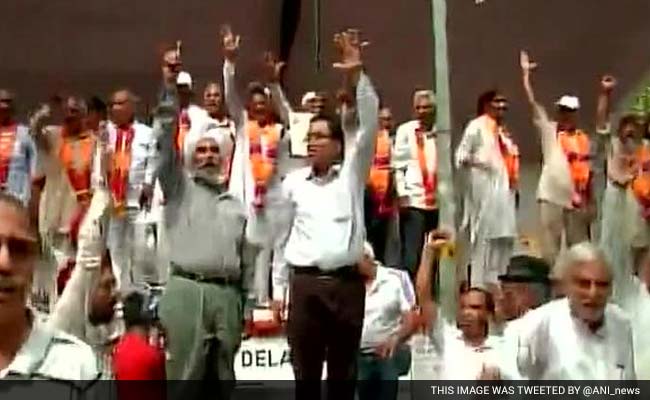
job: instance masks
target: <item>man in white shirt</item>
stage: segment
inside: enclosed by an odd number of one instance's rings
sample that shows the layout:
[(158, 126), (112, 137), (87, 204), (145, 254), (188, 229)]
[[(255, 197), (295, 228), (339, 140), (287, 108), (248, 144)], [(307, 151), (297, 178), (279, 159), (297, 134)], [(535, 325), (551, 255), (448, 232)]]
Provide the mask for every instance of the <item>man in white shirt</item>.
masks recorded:
[[(373, 155), (378, 116), (378, 99), (370, 80), (363, 72), (358, 31), (351, 30), (335, 36), (341, 55), (341, 62), (334, 65), (349, 75), (350, 84), (355, 86), (359, 123), (355, 146), (340, 165), (335, 164), (342, 152), (343, 132), (336, 128), (333, 120), (323, 117), (315, 117), (310, 123), (308, 150), (312, 166), (291, 172), (282, 183), (282, 188), (293, 209), (293, 218), (289, 235), (283, 252), (292, 273), (290, 280), (290, 302), (288, 322), (288, 339), (292, 354), (292, 362), (297, 383), (296, 398), (319, 399), (323, 362), (327, 361), (328, 399), (348, 400), (354, 398), (354, 388), (357, 375), (357, 356), (362, 330), (364, 309), (365, 287), (355, 265), (362, 259), (364, 239), (363, 214), (363, 193)], [(287, 286), (287, 270), (276, 283), (280, 292)]]
[(438, 178), (438, 158), (436, 141), (435, 114), (435, 100), (434, 93), (429, 90), (417, 90), (413, 96), (413, 106), (416, 118), (399, 126), (395, 138), (392, 162), (395, 175), (395, 182), (400, 211), (399, 217), (402, 255), (401, 267), (409, 271), (414, 278), (420, 259), (420, 252), (424, 243), (424, 235), (438, 226), (438, 205), (436, 201)]
[(553, 266), (560, 250), (563, 232), (568, 246), (590, 239), (590, 226), (595, 212), (592, 188), (593, 174), (591, 161), (594, 145), (591, 141), (589, 135), (577, 127), (577, 113), (580, 107), (579, 100), (576, 96), (564, 95), (556, 102), (557, 110), (556, 121), (551, 120), (543, 106), (539, 104), (535, 96), (530, 77), (537, 65), (530, 60), (528, 53), (521, 52), (520, 60), (522, 71), (524, 88), (533, 113), (533, 121), (540, 134), (544, 163), (536, 195), (540, 205), (542, 255)]
[(19, 199), (0, 192), (0, 272), (0, 359), (0, 379), (42, 379), (59, 382), (64, 385), (72, 392), (83, 389), (73, 381), (80, 380), (96, 380), (99, 376), (96, 359), (90, 347), (76, 338), (46, 326), (26, 305), (39, 252), (36, 232), (31, 226), (29, 212)]
[(108, 125), (108, 150), (111, 156), (107, 167), (108, 187), (112, 201), (112, 207), (108, 235), (108, 247), (111, 252), (113, 267), (119, 290), (128, 290), (134, 282), (132, 271), (133, 266), (135, 224), (141, 223), (151, 208), (154, 190), (154, 178), (156, 166), (156, 146), (151, 128), (135, 120), (135, 96), (127, 88), (115, 92), (112, 96), (110, 113), (111, 121)]
[(629, 320), (618, 307), (608, 303), (612, 287), (612, 272), (601, 251), (590, 243), (584, 242), (571, 247), (559, 262), (558, 267), (568, 298), (556, 300), (529, 312), (522, 318), (517, 329), (513, 333), (517, 335), (518, 346), (517, 363), (520, 374), (532, 380), (636, 380), (632, 328)]
[[(207, 112), (209, 119), (205, 128), (207, 130), (217, 130), (220, 135), (225, 135), (230, 138), (229, 143), (235, 143), (235, 126), (234, 122), (228, 115), (224, 105), (222, 86), (218, 83), (213, 81), (206, 84), (203, 94), (203, 109)], [(234, 147), (230, 145), (231, 149), (223, 149), (222, 172), (225, 178), (226, 184), (229, 179)]]
[(425, 370), (414, 371), (416, 379), (467, 380), (494, 380), (509, 376), (503, 365), (502, 339), (489, 335), (489, 322), (494, 314), (495, 304), (491, 293), (481, 288), (470, 288), (460, 294), (457, 315), (453, 325), (440, 316), (432, 295), (432, 286), (433, 268), (437, 263), (441, 250), (448, 240), (448, 235), (441, 232), (436, 232), (429, 235), (422, 253), (422, 259), (417, 275), (417, 293), (422, 315), (422, 322), (433, 349), (419, 349), (423, 351), (431, 350), (431, 365), (423, 366)]
[(393, 400), (397, 399), (398, 380), (400, 372), (398, 362), (399, 351), (411, 351), (408, 347), (401, 346), (414, 332), (417, 327), (413, 312), (413, 306), (409, 300), (407, 292), (413, 292), (412, 284), (407, 277), (408, 289), (404, 287), (400, 275), (406, 272), (385, 267), (375, 260), (374, 251), (371, 245), (367, 241), (364, 247), (364, 258), (359, 264), (359, 271), (366, 281), (366, 288), (365, 309), (359, 356), (359, 386), (358, 390), (360, 400), (382, 399)]

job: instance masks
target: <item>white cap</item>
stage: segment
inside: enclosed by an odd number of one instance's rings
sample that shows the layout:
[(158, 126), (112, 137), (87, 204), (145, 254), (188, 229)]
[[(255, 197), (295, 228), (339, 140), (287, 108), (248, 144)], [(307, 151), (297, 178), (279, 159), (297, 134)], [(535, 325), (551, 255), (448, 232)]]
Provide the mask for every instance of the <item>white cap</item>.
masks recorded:
[(301, 103), (304, 108), (308, 103), (310, 101), (314, 100), (317, 96), (316, 92), (312, 91), (304, 94)]
[(573, 110), (578, 110), (580, 107), (580, 103), (578, 97), (569, 95), (563, 95), (556, 103), (557, 106), (564, 107)]
[(191, 90), (192, 88), (192, 79), (191, 75), (187, 72), (183, 71), (180, 71), (177, 77), (176, 84), (178, 86), (188, 86)]

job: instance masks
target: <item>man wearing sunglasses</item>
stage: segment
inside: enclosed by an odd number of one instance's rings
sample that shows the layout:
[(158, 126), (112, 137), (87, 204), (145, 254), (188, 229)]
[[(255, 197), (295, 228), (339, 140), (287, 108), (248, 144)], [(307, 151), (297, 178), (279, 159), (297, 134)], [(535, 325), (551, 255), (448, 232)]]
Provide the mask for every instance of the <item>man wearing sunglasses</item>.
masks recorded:
[(0, 359), (0, 378), (21, 379), (44, 379), (58, 382), (72, 390), (81, 390), (74, 380), (94, 380), (98, 378), (97, 361), (90, 347), (77, 339), (46, 326), (27, 306), (27, 301), (39, 252), (36, 232), (32, 227), (28, 211), (19, 199), (0, 192), (0, 272)]
[(494, 293), (498, 282), (498, 276), (505, 273), (513, 251), (514, 241), (517, 235), (516, 222), (516, 193), (519, 175), (519, 149), (505, 126), (504, 119), (508, 104), (506, 98), (496, 90), (490, 90), (481, 95), (478, 101), (477, 117), (468, 124), (456, 152), (456, 167), (468, 169), (469, 189), (465, 194), (463, 223), (461, 228), (469, 230), (471, 266), (470, 286), (489, 289)]
[(160, 91), (159, 98), (162, 101), (170, 101), (176, 90), (176, 85), (178, 76), (182, 69), (183, 65), (181, 59), (181, 55), (178, 47), (169, 47), (164, 50), (161, 65), (162, 76), (163, 78), (162, 87)]

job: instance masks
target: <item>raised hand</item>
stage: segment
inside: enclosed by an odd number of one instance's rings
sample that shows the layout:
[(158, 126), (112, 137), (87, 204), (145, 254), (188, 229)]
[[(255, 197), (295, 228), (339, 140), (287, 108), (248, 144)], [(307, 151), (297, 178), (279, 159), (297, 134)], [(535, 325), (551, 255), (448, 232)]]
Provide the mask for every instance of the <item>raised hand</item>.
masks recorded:
[(362, 42), (360, 38), (360, 31), (356, 29), (348, 29), (348, 30), (334, 35), (334, 44), (340, 56), (340, 61), (333, 64), (333, 68), (348, 72), (352, 72), (359, 71), (363, 65), (361, 54), (363, 48), (369, 45), (369, 42)]
[(431, 231), (427, 236), (424, 246), (426, 251), (430, 251), (436, 253), (436, 254), (440, 252), (440, 250), (450, 242), (452, 237), (451, 233), (445, 230), (441, 229)]
[(527, 51), (522, 50), (520, 53), (520, 65), (524, 73), (529, 73), (537, 68), (538, 64), (534, 62), (532, 62), (529, 55)]
[(268, 81), (273, 83), (277, 83), (281, 81), (282, 76), (286, 63), (278, 60), (272, 52), (269, 51), (264, 54), (264, 65), (266, 76)]
[(231, 28), (229, 25), (225, 25), (221, 28), (222, 46), (222, 50), (225, 58), (229, 61), (233, 62), (236, 58), (239, 50), (240, 40), (240, 36), (233, 33)]
[(611, 92), (617, 85), (617, 81), (615, 77), (611, 75), (606, 75), (601, 78), (600, 84), (601, 88), (604, 92)]

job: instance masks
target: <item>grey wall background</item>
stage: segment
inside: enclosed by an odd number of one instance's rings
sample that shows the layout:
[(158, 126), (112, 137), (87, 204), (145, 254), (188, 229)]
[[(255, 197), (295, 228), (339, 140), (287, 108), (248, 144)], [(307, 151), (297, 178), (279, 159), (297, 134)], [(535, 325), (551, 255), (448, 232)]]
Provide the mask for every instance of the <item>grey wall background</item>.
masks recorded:
[[(221, 68), (218, 35), (220, 25), (228, 21), (243, 37), (240, 70), (241, 82), (257, 78), (262, 51), (269, 49), (278, 50), (281, 0), (5, 0), (0, 3), (0, 85), (16, 90), (23, 112), (56, 91), (64, 90), (84, 94), (105, 94), (120, 86), (131, 86), (147, 104), (154, 97), (159, 81), (159, 50), (164, 42), (184, 41), (184, 62), (200, 87), (207, 80), (221, 77)], [(462, 125), (473, 114), (478, 93), (492, 87), (500, 87), (511, 99), (510, 125), (522, 148), (525, 164), (523, 210), (527, 226), (534, 227), (533, 194), (540, 157), (538, 140), (532, 128), (520, 84), (518, 65), (518, 49), (527, 48), (542, 66), (535, 79), (540, 98), (550, 105), (555, 98), (567, 91), (579, 94), (583, 104), (582, 121), (588, 129), (592, 127), (598, 78), (604, 72), (611, 72), (621, 78), (616, 100), (638, 85), (650, 67), (650, 0), (487, 0), (479, 6), (472, 0), (448, 0), (449, 15), (448, 28), (453, 120), (456, 140), (462, 130)], [(331, 36), (337, 30), (350, 26), (360, 27), (372, 42), (366, 56), (368, 68), (387, 103), (393, 107), (401, 120), (409, 117), (410, 92), (417, 86), (432, 86), (433, 66), (430, 0), (321, 0), (323, 70), (317, 71), (314, 59), (314, 0), (302, 0), (302, 15), (286, 79), (289, 96), (296, 101), (305, 90), (316, 88), (335, 88), (339, 79), (328, 67), (332, 61)]]

